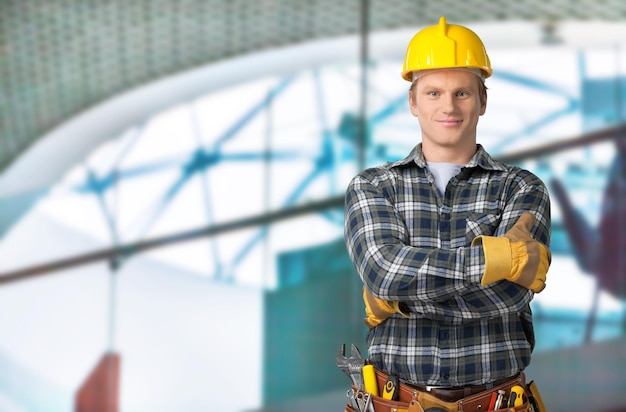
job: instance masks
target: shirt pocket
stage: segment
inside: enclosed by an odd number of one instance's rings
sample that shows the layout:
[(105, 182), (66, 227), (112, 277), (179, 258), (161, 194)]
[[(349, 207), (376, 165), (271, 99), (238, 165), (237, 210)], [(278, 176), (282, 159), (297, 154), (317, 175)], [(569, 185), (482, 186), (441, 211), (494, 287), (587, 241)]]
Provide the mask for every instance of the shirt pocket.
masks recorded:
[(501, 220), (501, 215), (482, 212), (470, 212), (466, 218), (466, 241), (467, 245), (471, 244), (472, 240), (478, 236), (494, 236)]

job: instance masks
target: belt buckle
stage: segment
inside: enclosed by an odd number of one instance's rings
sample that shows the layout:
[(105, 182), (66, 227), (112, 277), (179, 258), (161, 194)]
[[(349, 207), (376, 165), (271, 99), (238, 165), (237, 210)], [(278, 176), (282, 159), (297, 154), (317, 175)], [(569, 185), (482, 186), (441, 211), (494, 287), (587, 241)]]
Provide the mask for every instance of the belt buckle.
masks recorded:
[(430, 393), (433, 389), (445, 389), (450, 387), (442, 386), (434, 386), (426, 385), (425, 387), (426, 391)]

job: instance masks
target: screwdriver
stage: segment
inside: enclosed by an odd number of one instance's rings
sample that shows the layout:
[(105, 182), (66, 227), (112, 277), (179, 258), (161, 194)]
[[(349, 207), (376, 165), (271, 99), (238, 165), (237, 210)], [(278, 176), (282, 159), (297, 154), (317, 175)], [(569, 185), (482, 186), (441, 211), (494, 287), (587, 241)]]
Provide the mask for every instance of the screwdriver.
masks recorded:
[(365, 388), (365, 391), (375, 396), (379, 396), (378, 387), (375, 373), (374, 366), (370, 364), (367, 364), (363, 366), (362, 370)]
[(509, 407), (520, 406), (525, 402), (525, 398), (524, 391), (522, 387), (518, 385), (516, 385), (511, 388), (510, 393), (508, 404)]
[(504, 399), (504, 395), (507, 393), (503, 390), (498, 390), (498, 393), (494, 408), (494, 410), (500, 409), (503, 405)]
[(496, 392), (492, 392), (489, 404), (487, 411), (494, 411), (497, 397), (498, 396)]

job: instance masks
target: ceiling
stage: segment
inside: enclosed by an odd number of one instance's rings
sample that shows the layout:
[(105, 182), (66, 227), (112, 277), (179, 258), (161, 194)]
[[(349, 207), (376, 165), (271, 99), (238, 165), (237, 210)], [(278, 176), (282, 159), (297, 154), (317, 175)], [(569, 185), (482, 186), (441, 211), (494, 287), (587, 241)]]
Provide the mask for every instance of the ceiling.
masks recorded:
[(54, 0), (32, 2), (5, 0), (0, 3), (0, 172), (39, 138), (74, 116), (113, 96), (164, 77), (220, 60), (253, 52), (320, 39), (361, 33), (362, 10), (367, 9), (368, 31), (378, 31), (434, 24), (442, 14), (452, 23), (511, 20), (540, 22), (548, 29), (560, 21), (626, 21), (626, 2), (618, 0), (516, 0), (512, 1), (480, 0), (443, 0), (433, 1), (411, 0), (254, 0), (104, 0), (100, 1)]

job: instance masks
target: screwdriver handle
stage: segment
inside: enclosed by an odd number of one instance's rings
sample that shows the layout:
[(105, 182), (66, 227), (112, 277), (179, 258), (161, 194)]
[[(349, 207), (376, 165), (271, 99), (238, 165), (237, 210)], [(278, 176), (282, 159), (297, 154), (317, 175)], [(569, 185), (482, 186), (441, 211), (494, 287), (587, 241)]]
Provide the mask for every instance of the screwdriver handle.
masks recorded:
[(363, 376), (364, 381), (365, 391), (375, 396), (379, 396), (378, 386), (376, 377), (375, 372), (374, 366), (370, 364), (364, 365), (362, 370)]
[(511, 388), (510, 393), (508, 404), (508, 407), (512, 407), (519, 406), (523, 405), (524, 401), (524, 390), (521, 386), (517, 385), (516, 385)]

